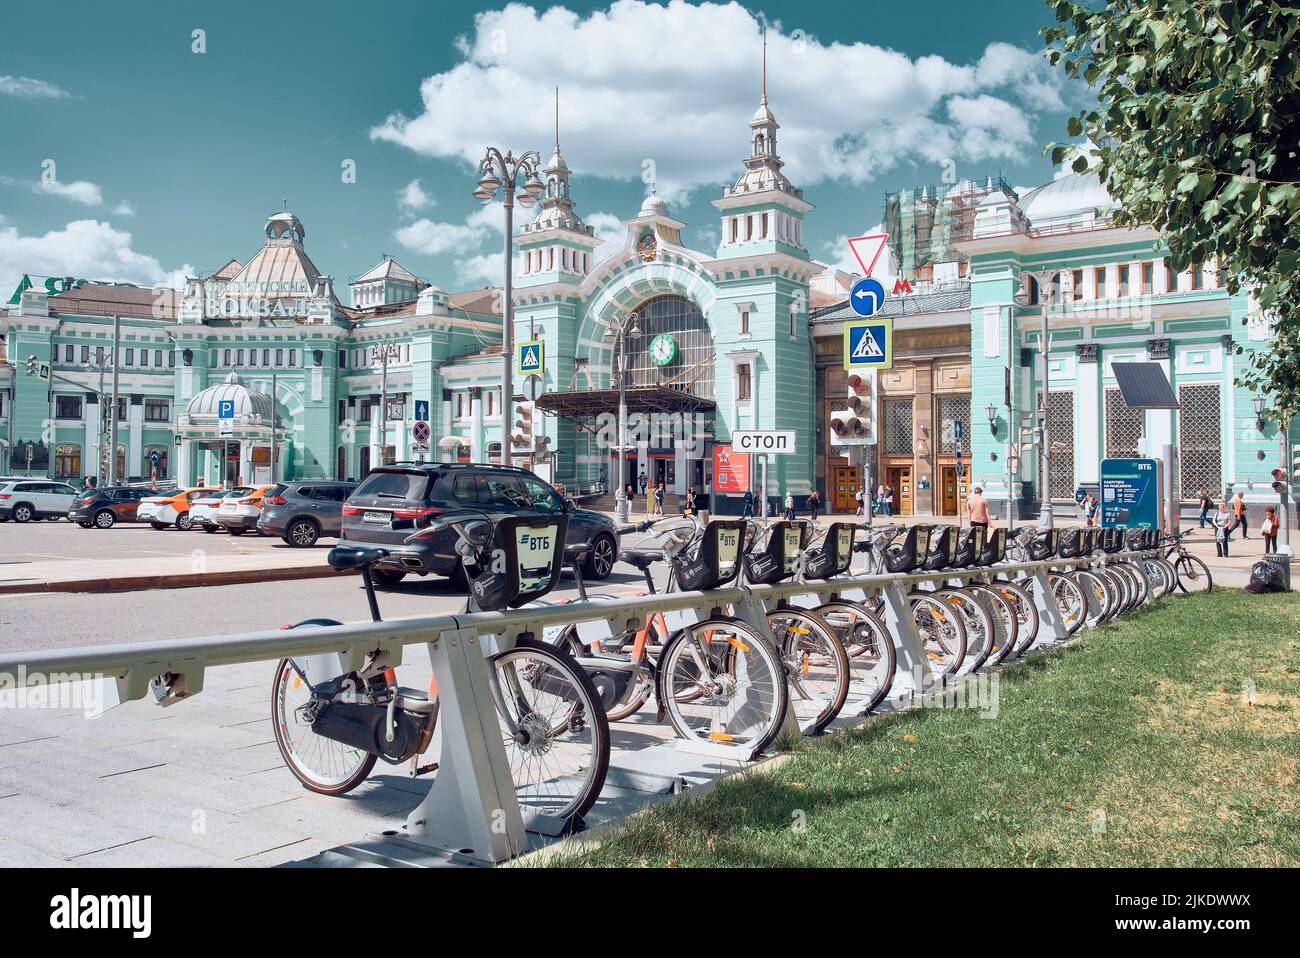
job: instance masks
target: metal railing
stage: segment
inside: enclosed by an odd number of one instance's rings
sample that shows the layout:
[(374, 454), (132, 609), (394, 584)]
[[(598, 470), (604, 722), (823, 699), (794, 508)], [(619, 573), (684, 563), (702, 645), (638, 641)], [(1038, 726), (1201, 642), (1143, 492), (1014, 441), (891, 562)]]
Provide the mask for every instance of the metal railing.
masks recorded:
[[(608, 635), (639, 628), (651, 614), (663, 613), (672, 630), (727, 610), (770, 637), (765, 613), (780, 601), (809, 597), (820, 604), (834, 595), (850, 599), (884, 598), (885, 623), (898, 649), (895, 685), (905, 693), (924, 694), (936, 680), (909, 610), (907, 589), (921, 583), (985, 581), (1001, 576), (1037, 580), (1033, 593), (1042, 623), (1035, 644), (1051, 646), (1069, 635), (1045, 578), (1048, 572), (1159, 554), (1159, 549), (1066, 559), (1000, 563), (992, 566), (899, 574), (851, 575), (823, 580), (544, 604), (499, 612), (469, 612), (416, 618), (74, 648), (15, 652), (0, 655), (0, 687), (10, 688), (75, 681), (98, 680), (106, 708), (151, 695), (159, 706), (173, 705), (201, 693), (207, 668), (320, 655), (338, 656), (332, 664), (340, 675), (378, 660), (390, 667), (401, 665), (406, 645), (428, 646), (440, 701), (441, 761), (430, 792), (408, 818), (404, 837), (483, 862), (500, 862), (526, 848), (523, 823), (500, 736), (487, 671), (487, 656), (510, 649), (521, 636), (543, 637), (548, 627), (588, 623)], [(678, 748), (707, 752), (709, 745), (679, 741)]]

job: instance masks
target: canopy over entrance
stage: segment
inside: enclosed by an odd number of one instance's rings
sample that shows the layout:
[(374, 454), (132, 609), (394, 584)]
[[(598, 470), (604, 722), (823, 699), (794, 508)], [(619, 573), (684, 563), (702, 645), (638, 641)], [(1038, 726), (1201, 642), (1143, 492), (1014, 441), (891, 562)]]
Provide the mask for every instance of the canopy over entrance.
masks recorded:
[[(713, 400), (694, 395), (683, 390), (662, 386), (633, 386), (625, 389), (626, 404), (629, 414), (677, 414), (715, 411), (717, 405)], [(594, 390), (544, 393), (536, 402), (537, 408), (574, 420), (586, 420), (618, 409), (619, 390), (615, 388)]]

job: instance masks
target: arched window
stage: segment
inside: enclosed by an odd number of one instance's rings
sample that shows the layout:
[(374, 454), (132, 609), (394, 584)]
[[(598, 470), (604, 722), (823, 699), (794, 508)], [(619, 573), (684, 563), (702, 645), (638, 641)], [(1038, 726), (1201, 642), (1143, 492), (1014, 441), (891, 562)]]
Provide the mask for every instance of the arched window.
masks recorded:
[(341, 480), (345, 480), (348, 475), (347, 467), (348, 461), (348, 452), (345, 446), (340, 445), (337, 449), (336, 454), (336, 479)]
[[(697, 305), (686, 297), (670, 294), (649, 299), (636, 308), (642, 336), (628, 345), (628, 365), (632, 385), (668, 385), (707, 399), (714, 399), (714, 377), (715, 355), (712, 335), (707, 321)], [(664, 366), (655, 362), (649, 354), (650, 343), (660, 334), (670, 335), (676, 346), (676, 355)]]
[(81, 450), (81, 445), (73, 443), (56, 444), (55, 455), (55, 478), (64, 479), (78, 478), (82, 475)]
[[(142, 463), (145, 476), (149, 476), (154, 469), (158, 478), (166, 478), (169, 474), (168, 469), (169, 461), (168, 456), (169, 450), (167, 446), (161, 445), (150, 445), (143, 448)], [(151, 454), (156, 451), (159, 457), (156, 467), (152, 461)]]

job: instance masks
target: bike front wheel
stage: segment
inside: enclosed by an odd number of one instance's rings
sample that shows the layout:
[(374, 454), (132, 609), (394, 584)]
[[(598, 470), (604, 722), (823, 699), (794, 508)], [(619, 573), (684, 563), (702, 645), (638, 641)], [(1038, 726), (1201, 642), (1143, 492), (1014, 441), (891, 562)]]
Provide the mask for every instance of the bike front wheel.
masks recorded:
[(572, 821), (586, 813), (598, 798), (608, 770), (610, 742), (608, 721), (589, 677), (565, 650), (537, 640), (520, 638), (514, 647), (493, 657), (494, 694), (503, 742), (521, 810)]
[(788, 681), (790, 701), (798, 724), (809, 735), (819, 734), (838, 716), (848, 696), (850, 685), (850, 667), (847, 653), (841, 641), (820, 616), (797, 609), (779, 609), (768, 614), (768, 622), (784, 660)]
[(896, 666), (896, 651), (888, 631), (877, 615), (860, 603), (837, 599), (818, 608), (818, 613), (838, 635), (849, 657), (850, 669), (850, 684), (849, 695), (851, 706), (857, 714), (866, 714), (878, 707), (891, 690)]
[(754, 755), (770, 745), (780, 731), (788, 701), (785, 671), (779, 652), (755, 630), (734, 619), (711, 619), (682, 628), (671, 637), (661, 656), (658, 671), (658, 698), (677, 734), (686, 739), (727, 746), (748, 747)]

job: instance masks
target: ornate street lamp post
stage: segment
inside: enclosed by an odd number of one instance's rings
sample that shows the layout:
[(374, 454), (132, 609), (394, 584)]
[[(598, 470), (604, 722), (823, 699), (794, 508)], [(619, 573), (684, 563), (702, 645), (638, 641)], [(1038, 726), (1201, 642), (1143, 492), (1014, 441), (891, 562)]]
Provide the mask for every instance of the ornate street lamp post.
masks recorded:
[(1042, 379), (1042, 410), (1038, 428), (1042, 486), (1040, 494), (1042, 504), (1039, 528), (1051, 529), (1053, 524), (1050, 490), (1050, 434), (1048, 422), (1050, 369), (1049, 348), (1049, 308), (1060, 289), (1060, 277), (1064, 268), (1048, 269), (1022, 272), (1022, 276), (1027, 274), (1033, 278), (1033, 289), (1026, 287), (1015, 294), (1014, 299), (1017, 305), (1024, 306), (1033, 305), (1034, 292), (1041, 308), (1041, 353), (1043, 362)]
[(626, 348), (627, 339), (637, 339), (641, 333), (637, 322), (637, 314), (633, 312), (620, 315), (610, 322), (604, 336), (605, 340), (613, 340), (616, 365), (612, 369), (617, 378), (619, 396), (617, 454), (618, 466), (616, 496), (616, 517), (621, 524), (627, 522), (629, 515), (629, 505), (626, 494), (625, 471), (626, 465), (627, 429), (626, 383), (627, 379)]
[[(516, 158), (510, 151), (504, 154), (495, 147), (489, 147), (480, 165), (480, 180), (473, 194), (484, 205), (494, 199), (498, 191), (504, 187), (505, 236), (504, 243), (505, 269), (502, 315), (503, 322), (502, 437), (503, 456), (507, 465), (513, 465), (513, 446), (509, 433), (509, 423), (513, 416), (513, 309), (512, 296), (513, 274), (513, 210), (516, 197), (521, 207), (531, 207), (546, 189), (538, 174), (541, 163), (539, 155), (534, 151), (529, 151)], [(519, 176), (525, 178), (522, 187), (518, 187)]]

